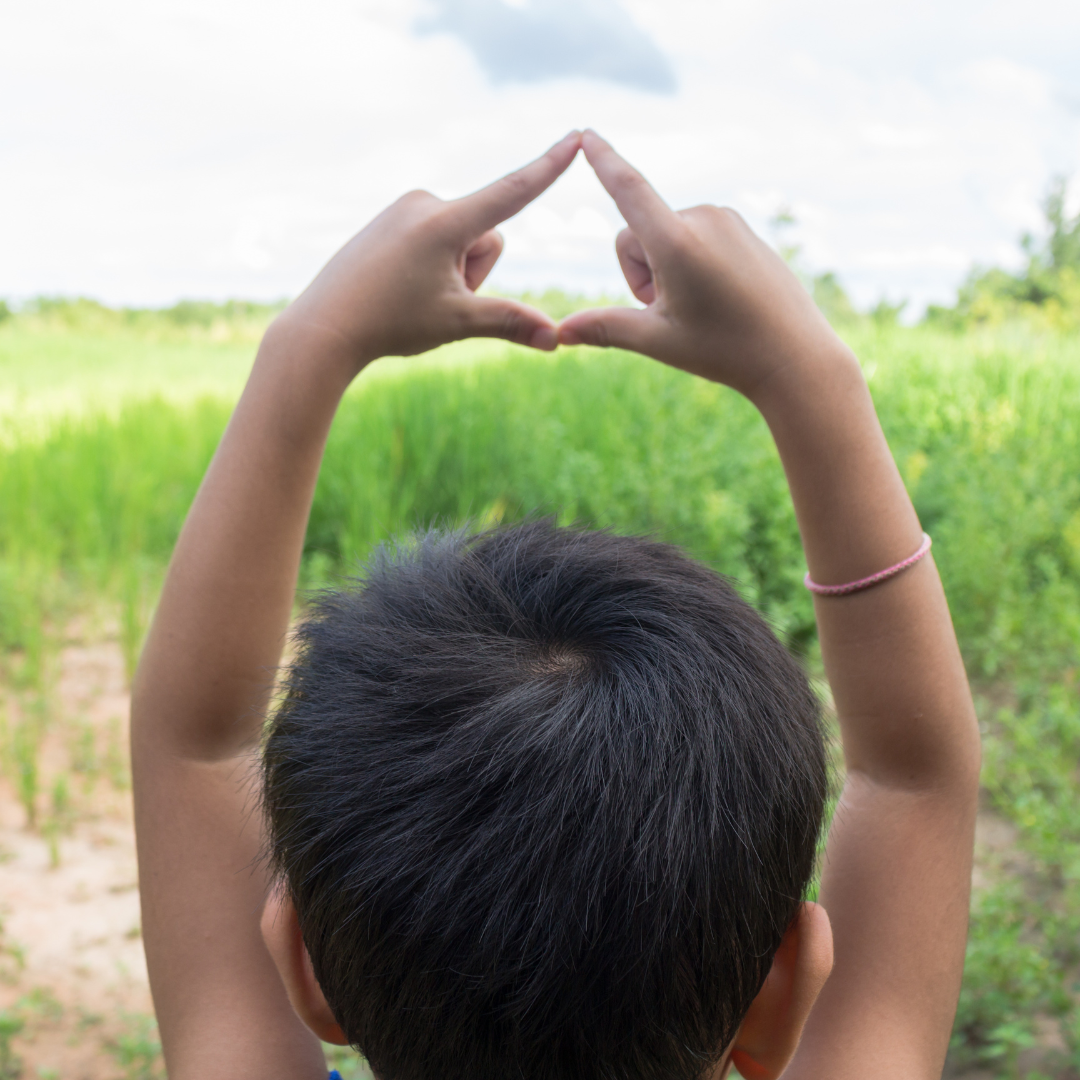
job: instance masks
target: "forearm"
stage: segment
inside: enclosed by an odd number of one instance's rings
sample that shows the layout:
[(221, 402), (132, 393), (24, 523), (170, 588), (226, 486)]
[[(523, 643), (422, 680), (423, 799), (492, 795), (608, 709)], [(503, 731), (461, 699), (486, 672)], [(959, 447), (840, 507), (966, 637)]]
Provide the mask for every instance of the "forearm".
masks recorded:
[(351, 377), (347, 358), (335, 355), (336, 342), (282, 322), (266, 335), (246, 387), (192, 507), (176, 547), (133, 690), (132, 733), (134, 757), (160, 750), (182, 757), (210, 760), (231, 756), (256, 740), (287, 630), (308, 516), (324, 445), (337, 404)]
[[(969, 791), (978, 770), (978, 738), (965, 675), (936, 568), (929, 557), (893, 579), (865, 591), (838, 597), (814, 597), (822, 651), (842, 729), (847, 766), (885, 783), (917, 788), (957, 784)], [(811, 576), (823, 584), (837, 584), (858, 579), (897, 563), (918, 549), (922, 530), (880, 427), (866, 383), (853, 356), (837, 341), (834, 348), (783, 370), (763, 388), (755, 401), (771, 428), (787, 474)]]
[[(791, 1077), (940, 1076), (962, 974), (979, 761), (979, 738), (964, 671), (936, 568), (929, 556), (903, 572), (862, 592), (814, 598), (824, 664), (834, 698), (848, 773), (823, 856), (819, 899), (829, 914), (835, 941), (834, 970), (817, 1002), (790, 1073)], [(894, 565), (918, 549), (922, 530), (882, 434), (867, 386), (852, 355), (838, 342), (771, 379), (758, 403), (774, 435), (787, 474), (812, 578), (823, 584), (842, 584)]]
[(467, 336), (496, 336), (553, 347), (554, 327), (549, 317), (513, 300), (473, 295), (498, 258), (502, 242), (494, 228), (551, 184), (575, 156), (581, 139), (576, 132), (526, 168), (466, 198), (448, 203), (418, 191), (401, 198), (346, 244), (271, 328), (261, 345), (255, 366), (179, 538), (135, 683), (132, 706), (132, 761), (144, 937), (150, 978), (170, 1076), (246, 1075), (318, 1079), (327, 1073), (318, 1041), (294, 1013), (258, 927), (269, 882), (259, 798), (258, 739), (289, 623), (307, 521), (326, 438), (341, 395), (365, 362), (384, 354), (411, 355)]
[[(836, 963), (810, 1015), (797, 1056), (783, 1075), (795, 1080), (940, 1077), (963, 964), (979, 755), (978, 735), (963, 668), (933, 560), (928, 558), (873, 588), (843, 596), (814, 598), (821, 644), (843, 738), (848, 775), (821, 863), (820, 901), (832, 925)], [(643, 179), (601, 139), (588, 132), (583, 149), (628, 222), (617, 247), (627, 280), (643, 308), (575, 313), (562, 323), (561, 341), (626, 347), (740, 390), (758, 406), (772, 430), (786, 471), (812, 577), (824, 584), (843, 584), (889, 568), (917, 551), (922, 533), (877, 421), (867, 387), (855, 362), (787, 267), (733, 211), (704, 206), (673, 213)]]
[(270, 1056), (292, 1076), (326, 1075), (319, 1046), (292, 1013), (259, 934), (257, 918), (269, 883), (258, 860), (264, 843), (261, 821), (253, 812), (258, 796), (254, 751), (288, 626), (307, 520), (326, 436), (350, 370), (335, 354), (337, 341), (281, 320), (265, 337), (250, 377), (181, 532), (135, 681), (132, 704), (132, 757), (143, 932), (150, 978), (170, 1076), (203, 1076), (226, 1051), (212, 1036), (218, 1015), (233, 1014), (237, 1030), (270, 1022), (279, 1042)]

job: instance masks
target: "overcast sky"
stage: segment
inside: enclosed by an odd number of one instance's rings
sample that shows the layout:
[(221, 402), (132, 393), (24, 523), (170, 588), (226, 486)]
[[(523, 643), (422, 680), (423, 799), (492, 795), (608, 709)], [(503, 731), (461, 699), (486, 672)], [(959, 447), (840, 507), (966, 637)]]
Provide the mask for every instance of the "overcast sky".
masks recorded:
[[(972, 262), (1016, 263), (1018, 234), (1040, 226), (1039, 201), (1052, 175), (1080, 168), (1080, 4), (1075, 1), (817, 0), (479, 0), (6, 0), (0, 12), (0, 296), (21, 298), (44, 292), (89, 295), (114, 303), (166, 303), (181, 297), (277, 297), (295, 294), (339, 244), (398, 193), (423, 186), (443, 196), (461, 195), (532, 157), (573, 126), (594, 125), (645, 172), (673, 206), (726, 202), (766, 233), (777, 208), (790, 206), (798, 222), (785, 241), (800, 243), (810, 269), (835, 269), (862, 305), (880, 298), (947, 301)], [(556, 187), (505, 227), (507, 250), (493, 280), (497, 286), (624, 291), (611, 246), (621, 219), (581, 160)]]

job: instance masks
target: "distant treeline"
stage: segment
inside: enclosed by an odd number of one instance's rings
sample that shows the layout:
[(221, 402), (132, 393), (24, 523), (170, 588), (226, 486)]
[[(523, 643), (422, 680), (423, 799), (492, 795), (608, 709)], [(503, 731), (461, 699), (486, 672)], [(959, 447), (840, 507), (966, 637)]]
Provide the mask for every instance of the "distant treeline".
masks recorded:
[(1015, 274), (1000, 268), (975, 267), (960, 288), (957, 301), (953, 307), (930, 306), (925, 317), (927, 322), (958, 329), (980, 324), (998, 324), (1019, 318), (1054, 329), (1073, 330), (1080, 328), (1080, 212), (1070, 215), (1067, 209), (1068, 180), (1060, 176), (1052, 184), (1042, 206), (1047, 226), (1045, 238), (1040, 241), (1029, 232), (1020, 239), (1027, 263)]
[[(1059, 177), (1052, 184), (1042, 204), (1046, 227), (1042, 240), (1029, 233), (1019, 239), (1027, 261), (1018, 271), (975, 265), (959, 289), (954, 306), (930, 305), (920, 321), (933, 327), (961, 332), (979, 326), (997, 326), (1011, 322), (1022, 322), (1046, 329), (1065, 331), (1080, 330), (1080, 212), (1070, 215), (1067, 210), (1067, 178)], [(802, 275), (819, 306), (835, 326), (867, 321), (882, 325), (895, 325), (907, 303), (891, 304), (884, 299), (867, 312), (857, 311), (835, 273), (829, 272), (816, 275)], [(776, 219), (782, 224), (794, 223), (788, 215)], [(786, 255), (798, 255), (795, 247), (781, 250)]]
[[(974, 327), (1020, 321), (1047, 329), (1069, 331), (1080, 329), (1080, 211), (1070, 215), (1067, 208), (1067, 179), (1059, 176), (1052, 184), (1042, 204), (1047, 229), (1042, 240), (1029, 233), (1019, 239), (1027, 261), (1016, 273), (997, 267), (975, 266), (960, 287), (954, 306), (930, 305), (921, 320), (938, 328), (962, 331)], [(257, 339), (271, 319), (287, 305), (285, 299), (274, 302), (184, 300), (165, 308), (109, 307), (93, 299), (41, 296), (15, 307), (0, 298), (0, 323), (13, 318), (47, 328), (105, 332), (125, 330), (157, 336), (210, 337), (216, 339)], [(816, 302), (834, 326), (866, 322), (882, 326), (896, 325), (907, 302), (893, 304), (884, 299), (868, 311), (857, 310), (836, 272), (800, 273)], [(544, 291), (513, 294), (557, 319), (587, 307), (630, 302), (624, 297), (596, 296), (550, 288)], [(781, 253), (797, 267), (799, 248), (781, 246)], [(781, 211), (775, 222), (785, 226), (795, 223), (789, 212)]]
[[(270, 322), (289, 302), (285, 299), (266, 303), (238, 300), (218, 302), (207, 300), (184, 300), (165, 308), (111, 307), (88, 297), (40, 296), (16, 306), (0, 298), (0, 324), (12, 320), (28, 327), (93, 333), (130, 332), (156, 337), (209, 337), (215, 340), (253, 338), (257, 340)], [(542, 292), (513, 293), (515, 297), (535, 306), (557, 320), (586, 307), (628, 303), (627, 298), (566, 292), (560, 289), (550, 288)]]
[(111, 307), (86, 297), (40, 296), (15, 307), (0, 299), (0, 323), (11, 320), (40, 329), (52, 329), (94, 333), (131, 332), (156, 337), (208, 337), (214, 339), (259, 338), (272, 318), (286, 306), (287, 300), (265, 303), (237, 300), (218, 302), (203, 300), (184, 300), (166, 308)]

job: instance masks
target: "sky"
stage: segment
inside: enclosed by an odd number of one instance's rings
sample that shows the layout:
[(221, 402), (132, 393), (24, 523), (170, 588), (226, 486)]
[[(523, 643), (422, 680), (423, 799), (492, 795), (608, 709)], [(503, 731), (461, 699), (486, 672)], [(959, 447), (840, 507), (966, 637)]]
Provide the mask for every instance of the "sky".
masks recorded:
[[(913, 314), (930, 302), (948, 303), (973, 263), (1018, 265), (1020, 234), (1041, 228), (1040, 201), (1053, 175), (1080, 172), (1080, 5), (1073, 0), (877, 0), (513, 0), (94, 0), (5, 0), (0, 13), (0, 296), (18, 301), (39, 294), (88, 295), (112, 304), (167, 304), (181, 298), (277, 298), (295, 295), (341, 243), (400, 193), (421, 186), (445, 198), (465, 194), (532, 158), (573, 127), (594, 126), (644, 172), (675, 208), (706, 202), (734, 206), (773, 243), (798, 246), (807, 271), (835, 271), (860, 305), (907, 299)], [(507, 247), (491, 284), (512, 291), (556, 286), (584, 292), (625, 293), (612, 247), (622, 219), (581, 159), (550, 191), (503, 227)], [(786, 207), (797, 222), (779, 232), (770, 222)]]

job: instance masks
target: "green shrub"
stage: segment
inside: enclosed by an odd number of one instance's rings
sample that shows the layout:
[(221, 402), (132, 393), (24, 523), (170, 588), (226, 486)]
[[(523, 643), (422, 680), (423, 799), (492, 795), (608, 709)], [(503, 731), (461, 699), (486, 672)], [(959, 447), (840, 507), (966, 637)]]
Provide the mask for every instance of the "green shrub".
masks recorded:
[(122, 1014), (123, 1028), (119, 1033), (106, 1041), (106, 1047), (123, 1071), (124, 1080), (164, 1080), (165, 1074), (161, 1056), (161, 1045), (158, 1035), (156, 1022), (152, 1017), (139, 1014)]
[(15, 1052), (12, 1045), (12, 1040), (19, 1035), (24, 1026), (23, 1020), (12, 1010), (2, 1010), (0, 1014), (0, 1080), (17, 1080), (22, 1074), (22, 1060)]
[(1019, 1053), (1035, 1043), (1035, 1014), (1049, 1008), (1058, 980), (1053, 963), (1043, 950), (1044, 939), (1030, 914), (1028, 899), (1019, 883), (1010, 881), (974, 898), (965, 969), (965, 978), (951, 1043), (955, 1058), (961, 1063), (974, 1062), (1014, 1069)]
[(983, 785), (994, 808), (1016, 825), (1027, 870), (975, 896), (964, 983), (953, 1043), (958, 1059), (973, 1059), (1013, 1073), (1019, 1054), (1034, 1042), (1036, 1015), (1056, 1019), (1074, 1057), (1080, 1049), (1080, 1008), (1076, 972), (1080, 956), (1080, 808), (1076, 796), (1080, 767), (1080, 716), (1074, 683), (1041, 687), (1036, 684), (1023, 696), (1020, 709), (1001, 709), (992, 719), (985, 739)]
[(975, 267), (959, 290), (956, 304), (950, 308), (931, 305), (925, 318), (929, 324), (955, 331), (962, 331), (978, 325), (997, 325), (1017, 319), (1039, 326), (1074, 331), (1080, 328), (1080, 213), (1069, 216), (1066, 208), (1068, 179), (1060, 175), (1052, 183), (1043, 201), (1045, 236), (1041, 243), (1029, 233), (1021, 238), (1021, 245), (1027, 257), (1025, 266), (1017, 273), (998, 268)]

